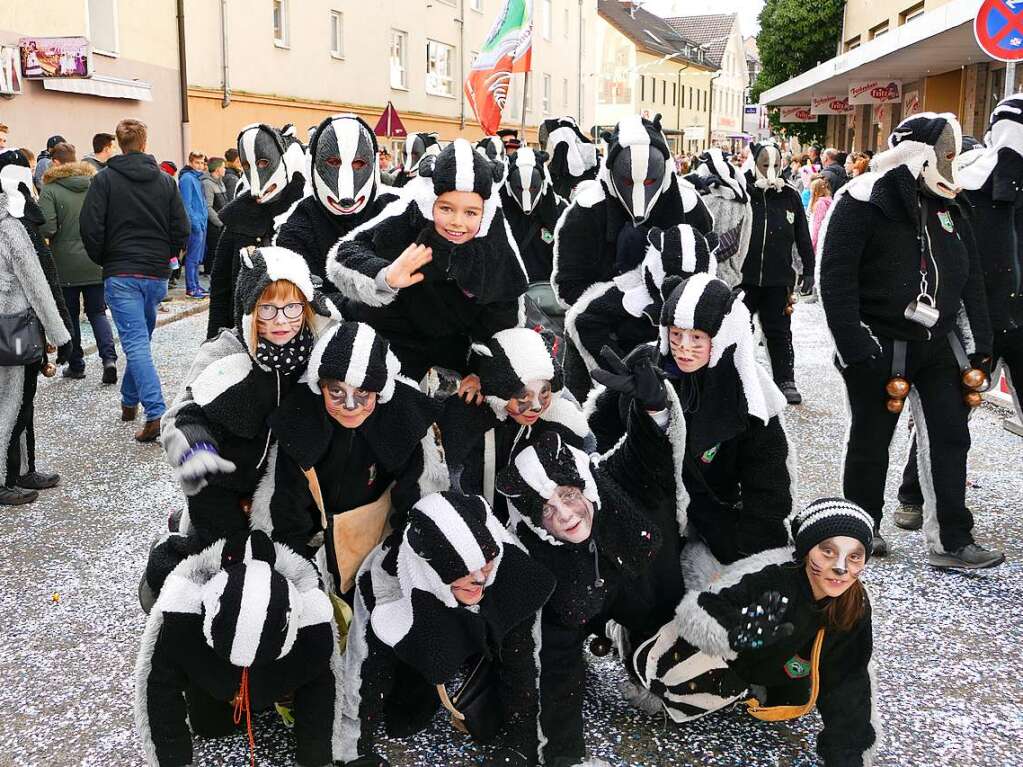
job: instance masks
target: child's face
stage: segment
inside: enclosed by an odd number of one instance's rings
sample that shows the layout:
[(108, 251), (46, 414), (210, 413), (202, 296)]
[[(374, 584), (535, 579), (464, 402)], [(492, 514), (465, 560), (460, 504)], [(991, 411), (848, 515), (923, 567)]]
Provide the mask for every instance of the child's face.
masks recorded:
[(480, 230), (484, 204), (481, 195), (471, 192), (452, 191), (441, 194), (434, 203), (433, 214), (436, 232), (445, 239), (456, 244), (461, 244), (473, 239)]

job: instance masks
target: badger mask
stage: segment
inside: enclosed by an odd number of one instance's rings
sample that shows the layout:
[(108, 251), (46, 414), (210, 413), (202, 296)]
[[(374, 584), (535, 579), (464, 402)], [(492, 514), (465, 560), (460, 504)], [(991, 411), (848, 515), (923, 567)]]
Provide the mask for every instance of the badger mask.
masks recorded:
[(510, 156), (508, 174), (505, 182), (506, 190), (526, 215), (533, 211), (547, 190), (548, 178), (544, 165), (548, 158), (547, 154), (529, 149), (519, 149)]
[(408, 176), (417, 176), (421, 161), (428, 156), (436, 156), (441, 149), (434, 135), (425, 133), (413, 133), (406, 138), (402, 164), (403, 169)]
[(476, 149), (492, 162), (504, 161), (506, 154), (504, 144), (501, 138), (497, 136), (490, 136), (480, 140), (477, 144)]
[(955, 176), (954, 168), (961, 146), (961, 139), (956, 134), (954, 126), (947, 122), (934, 145), (935, 163), (927, 162), (922, 170), (921, 181), (926, 189), (934, 195), (947, 199), (954, 199), (959, 192), (959, 188)]
[(319, 202), (327, 211), (336, 216), (355, 216), (374, 200), (379, 180), (379, 171), (376, 159), (377, 147), (375, 136), (364, 121), (352, 115), (327, 118), (317, 129), (311, 148), (311, 162), (314, 194)]
[(237, 139), (237, 147), (244, 174), (250, 190), (251, 197), (259, 204), (265, 204), (277, 198), (287, 185), (290, 179), (285, 161), (285, 143), (276, 130), (266, 125), (258, 124), (244, 128)]
[(779, 148), (772, 144), (764, 144), (754, 149), (754, 164), (755, 186), (762, 190), (773, 189), (778, 192), (784, 185), (784, 181), (780, 175), (781, 155)]
[(657, 148), (649, 144), (641, 144), (625, 147), (617, 154), (609, 170), (610, 179), (617, 196), (637, 224), (645, 220), (651, 212), (665, 187), (665, 178), (667, 171), (664, 154)]

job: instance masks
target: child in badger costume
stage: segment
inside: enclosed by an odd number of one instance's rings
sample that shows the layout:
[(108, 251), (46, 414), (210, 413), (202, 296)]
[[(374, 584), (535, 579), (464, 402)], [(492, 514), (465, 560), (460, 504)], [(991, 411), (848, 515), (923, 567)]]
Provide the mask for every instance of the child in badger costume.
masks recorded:
[(516, 241), (528, 274), (529, 282), (549, 282), (553, 264), (553, 251), (554, 233), (557, 223), (568, 204), (553, 190), (550, 176), (545, 165), (549, 156), (544, 152), (523, 148), (511, 154), (507, 159), (508, 168), (505, 181), (500, 190), (502, 207)]
[(637, 649), (632, 660), (634, 672), (650, 694), (651, 709), (664, 711), (676, 722), (688, 722), (747, 698), (750, 714), (764, 721), (779, 721), (804, 716), (817, 707), (825, 725), (817, 740), (817, 751), (825, 767), (871, 767), (882, 737), (876, 704), (877, 687), (873, 668), (871, 602), (859, 578), (870, 556), (873, 521), (862, 509), (845, 499), (825, 498), (812, 503), (792, 520), (793, 546), (762, 552), (723, 568), (714, 580), (705, 584), (686, 583), (690, 590), (679, 605), (675, 619)]
[(596, 146), (588, 137), (583, 134), (574, 118), (570, 116), (547, 118), (541, 122), (538, 131), (539, 146), (549, 157), (548, 168), (554, 192), (565, 200), (571, 200), (577, 188), (583, 181), (596, 179), (599, 168), (599, 160)]
[(435, 157), (442, 151), (435, 133), (412, 133), (407, 136), (402, 157), (401, 170), (395, 175), (391, 185), (398, 188), (403, 187), (418, 175), (420, 163), (428, 157)]
[(185, 559), (172, 571), (147, 620), (135, 669), (135, 723), (147, 763), (153, 767), (178, 767), (193, 764), (192, 733), (206, 738), (232, 734), (244, 718), (251, 737), (251, 712), (262, 710), (288, 694), (294, 694), (296, 761), (303, 767), (327, 767), (338, 754), (341, 706), (336, 675), (340, 662), (333, 608), (313, 565), (284, 545), (272, 543), (263, 533), (254, 533), (222, 540)]
[(470, 342), (487, 340), (497, 331), (522, 324), (527, 275), (516, 244), (504, 216), (495, 184), (503, 178), (503, 166), (489, 162), (464, 139), (456, 139), (437, 156), (436, 161), (420, 164), (420, 177), (403, 188), (401, 197), (386, 207), (377, 217), (352, 231), (334, 246), (329, 257), (328, 276), (349, 301), (345, 316), (368, 323), (388, 339), (406, 374), (418, 381), (434, 365), (464, 373)]
[(368, 557), (359, 574), (353, 622), (343, 660), (343, 719), (336, 756), (345, 767), (386, 767), (389, 762), (373, 753), (374, 734), (382, 720), (391, 736), (410, 735), (426, 727), (441, 704), (439, 687), (451, 682), (459, 672), (486, 655), (496, 674), (495, 715), (504, 721), (502, 747), (483, 764), (523, 767), (537, 763), (537, 667), (539, 611), (554, 589), (554, 577), (532, 559), (498, 521), (482, 497), (448, 492), (426, 496), (413, 506), (406, 529), (394, 533)]

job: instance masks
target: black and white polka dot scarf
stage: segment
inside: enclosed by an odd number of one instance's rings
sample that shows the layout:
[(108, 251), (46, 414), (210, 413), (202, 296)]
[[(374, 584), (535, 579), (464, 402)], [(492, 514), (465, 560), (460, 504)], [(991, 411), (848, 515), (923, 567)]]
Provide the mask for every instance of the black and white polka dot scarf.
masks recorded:
[(304, 369), (307, 363), (314, 343), (312, 335), (308, 328), (304, 327), (293, 339), (283, 345), (276, 345), (264, 339), (260, 338), (257, 344), (255, 355), (256, 360), (264, 366), (274, 369), (283, 374), (290, 374)]

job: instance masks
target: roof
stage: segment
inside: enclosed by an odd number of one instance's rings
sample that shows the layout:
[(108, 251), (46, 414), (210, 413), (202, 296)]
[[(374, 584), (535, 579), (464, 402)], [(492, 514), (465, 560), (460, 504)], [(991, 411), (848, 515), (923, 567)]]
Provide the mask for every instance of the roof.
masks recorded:
[(708, 55), (708, 62), (715, 67), (720, 68), (729, 37), (737, 20), (737, 13), (717, 14), (670, 17), (664, 19), (674, 30), (684, 37), (706, 47)]
[(697, 43), (677, 31), (662, 18), (645, 10), (629, 0), (598, 0), (598, 14), (608, 23), (635, 44), (637, 48), (655, 56), (673, 56), (675, 60), (684, 60), (709, 69), (713, 68), (705, 55), (699, 49)]

